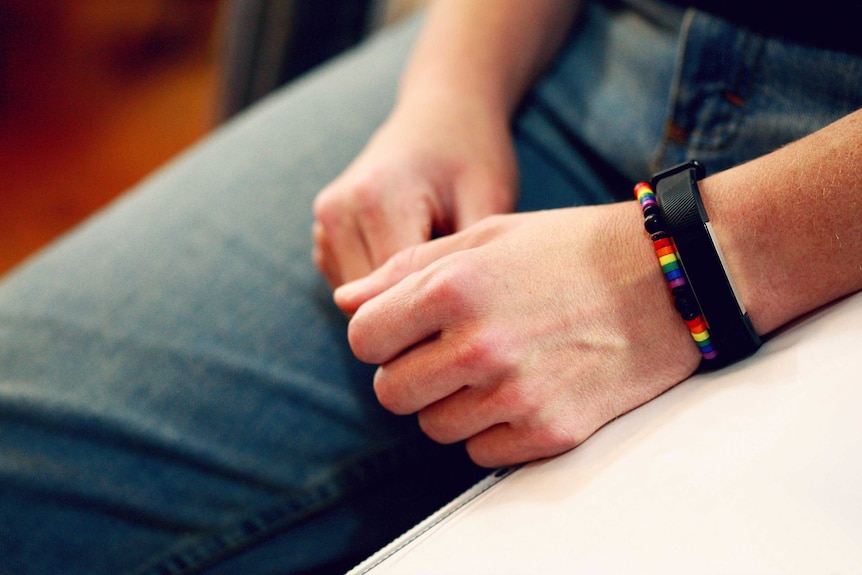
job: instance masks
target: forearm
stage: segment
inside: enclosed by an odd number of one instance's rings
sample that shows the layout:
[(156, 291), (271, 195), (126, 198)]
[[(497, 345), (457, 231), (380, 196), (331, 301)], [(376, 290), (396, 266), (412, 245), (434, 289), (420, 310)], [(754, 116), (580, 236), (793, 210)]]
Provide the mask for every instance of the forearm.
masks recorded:
[(860, 110), (809, 136), (759, 159), (708, 178), (702, 182), (705, 206), (709, 213), (729, 268), (758, 333), (767, 333), (800, 315), (842, 296), (862, 289), (862, 114)]
[(579, 2), (572, 0), (437, 0), (431, 4), (424, 29), (403, 77), (399, 101), (423, 106), (454, 102), (479, 108), (499, 118), (508, 118), (531, 83), (560, 47), (575, 15)]

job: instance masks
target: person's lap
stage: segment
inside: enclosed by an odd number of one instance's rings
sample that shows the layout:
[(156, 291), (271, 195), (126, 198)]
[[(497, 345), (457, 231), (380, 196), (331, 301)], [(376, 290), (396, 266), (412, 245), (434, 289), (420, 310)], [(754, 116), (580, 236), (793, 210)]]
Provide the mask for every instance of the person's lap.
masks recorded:
[[(234, 121), (109, 209), (4, 280), (0, 293), (0, 571), (39, 573), (237, 573), (330, 572), (350, 566), (486, 473), (468, 462), (461, 446), (439, 447), (422, 436), (414, 419), (391, 416), (376, 403), (371, 386), (372, 368), (354, 360), (345, 339), (346, 321), (331, 303), (329, 290), (311, 264), (311, 203), (316, 193), (353, 158), (392, 106), (398, 74), (418, 25), (414, 22), (280, 92)], [(628, 198), (627, 179), (649, 168), (662, 139), (664, 110), (676, 47), (673, 31), (630, 20), (624, 33), (607, 24), (608, 12), (590, 11), (592, 36), (570, 47), (523, 107), (515, 126), (522, 181), (521, 210)], [(597, 43), (614, 53), (638, 54), (609, 69)], [(579, 94), (573, 78), (587, 74), (590, 88)], [(614, 102), (607, 98), (635, 85), (639, 92)], [(634, 123), (613, 128), (624, 111)]]
[[(83, 573), (159, 572), (262, 573), (344, 568), (386, 542), (486, 473), (469, 463), (461, 446), (439, 447), (422, 436), (414, 419), (391, 416), (377, 404), (370, 384), (374, 368), (355, 361), (346, 343), (346, 321), (330, 301), (330, 292), (310, 262), (311, 203), (315, 194), (353, 158), (391, 107), (405, 48), (415, 34), (415, 22), (286, 89), (235, 121), (5, 280), (0, 291), (0, 566), (9, 571)], [(517, 131), (523, 183), (522, 209), (552, 205), (547, 191), (557, 189), (562, 204), (594, 202), (570, 197), (588, 163), (575, 170), (546, 154), (553, 128), (524, 119)], [(600, 177), (588, 185), (602, 194)]]

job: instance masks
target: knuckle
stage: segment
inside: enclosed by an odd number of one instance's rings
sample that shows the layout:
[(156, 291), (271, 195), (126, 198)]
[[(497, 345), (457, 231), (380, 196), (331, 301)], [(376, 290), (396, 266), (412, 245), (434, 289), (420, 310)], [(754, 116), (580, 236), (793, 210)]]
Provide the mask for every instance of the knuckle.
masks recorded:
[(382, 206), (384, 197), (384, 190), (381, 183), (382, 177), (378, 174), (372, 172), (356, 177), (340, 178), (325, 188), (315, 197), (312, 207), (313, 214), (316, 219), (328, 227), (338, 225), (347, 213), (354, 213), (360, 217), (373, 217), (378, 214)]
[(472, 337), (466, 339), (458, 351), (455, 361), (459, 367), (477, 371), (481, 373), (493, 373), (497, 371), (495, 368), (499, 361), (499, 348), (497, 347), (495, 339), (484, 333), (480, 333)]
[(348, 324), (347, 335), (349, 345), (355, 356), (361, 361), (368, 363), (376, 363), (376, 356), (374, 352), (375, 348), (372, 340), (369, 336), (369, 331), (365, 322), (362, 314), (356, 314)]
[(468, 273), (469, 269), (465, 270), (460, 258), (443, 258), (430, 266), (419, 288), (425, 297), (434, 302), (442, 314), (446, 317), (463, 319), (471, 316), (475, 305), (476, 293), (475, 286), (471, 287)]
[[(484, 374), (504, 379), (515, 371), (516, 363), (512, 355), (508, 352), (507, 335), (498, 330), (486, 329), (476, 331), (464, 338), (455, 356), (454, 361), (458, 367), (466, 371)], [(510, 390), (510, 394), (518, 392), (518, 388)]]
[(356, 210), (360, 217), (372, 218), (376, 216), (380, 213), (383, 203), (384, 196), (382, 188), (377, 178), (372, 175), (357, 182), (354, 187), (353, 194)]
[(539, 415), (543, 407), (544, 401), (534, 388), (524, 383), (510, 380), (499, 386), (493, 399), (496, 404), (506, 413), (512, 414), (525, 419), (533, 419)]
[(523, 443), (526, 448), (540, 457), (549, 457), (570, 450), (584, 442), (595, 431), (584, 421), (573, 414), (553, 413), (537, 417), (530, 422), (525, 423), (522, 430)]
[(563, 425), (545, 425), (533, 431), (529, 442), (534, 450), (538, 453), (548, 456), (555, 455), (571, 449), (583, 442), (587, 438), (575, 429), (571, 429)]

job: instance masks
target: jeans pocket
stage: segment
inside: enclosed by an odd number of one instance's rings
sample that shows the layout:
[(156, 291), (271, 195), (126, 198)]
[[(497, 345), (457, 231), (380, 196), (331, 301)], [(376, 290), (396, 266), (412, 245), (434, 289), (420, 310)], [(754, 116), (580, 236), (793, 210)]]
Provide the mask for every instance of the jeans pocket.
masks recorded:
[(846, 53), (809, 46), (778, 37), (761, 35), (722, 19), (700, 11), (689, 10), (684, 19), (661, 160), (662, 165), (670, 165), (695, 158), (704, 163), (710, 172), (719, 171), (760, 156), (819, 129), (862, 106), (862, 58)]

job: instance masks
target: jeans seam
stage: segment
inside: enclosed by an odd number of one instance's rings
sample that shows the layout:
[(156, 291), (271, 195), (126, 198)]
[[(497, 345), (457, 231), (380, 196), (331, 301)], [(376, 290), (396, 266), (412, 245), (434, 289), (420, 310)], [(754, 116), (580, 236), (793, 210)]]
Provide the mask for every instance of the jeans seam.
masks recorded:
[(669, 145), (673, 142), (680, 143), (683, 138), (674, 120), (680, 105), (680, 94), (682, 81), (682, 70), (688, 47), (688, 39), (695, 10), (688, 8), (683, 15), (679, 31), (678, 49), (675, 60), (673, 77), (669, 93), (664, 132), (656, 147), (651, 164), (651, 171), (658, 172), (665, 166)]
[[(664, 134), (654, 156), (653, 169), (657, 171), (669, 163), (668, 154), (675, 145), (686, 157), (675, 158), (674, 162), (686, 159), (699, 152), (716, 152), (731, 148), (744, 120), (746, 99), (751, 94), (760, 66), (764, 43), (764, 38), (745, 29), (738, 29), (739, 37), (736, 52), (739, 59), (732, 75), (712, 82), (695, 85), (689, 82), (686, 71), (695, 20), (699, 18), (711, 19), (716, 17), (688, 8), (683, 18), (680, 35), (680, 46), (675, 66), (674, 78), (670, 95)], [(708, 134), (703, 127), (720, 116), (720, 110), (726, 110), (728, 106), (733, 110), (719, 123), (720, 131), (712, 127)], [(685, 93), (686, 82), (695, 87), (695, 94), (706, 96), (697, 100), (697, 114), (692, 113), (693, 93)], [(695, 120), (693, 124), (680, 119), (688, 116)]]
[(348, 497), (365, 486), (368, 482), (398, 463), (413, 458), (409, 449), (403, 448), (392, 450), (385, 450), (365, 457), (326, 475), (324, 479), (308, 486), (303, 490), (244, 517), (236, 519), (218, 531), (204, 534), (194, 539), (179, 544), (163, 556), (130, 571), (128, 575), (194, 575), (259, 543), (289, 528), (298, 522), (328, 508), (337, 501)]

